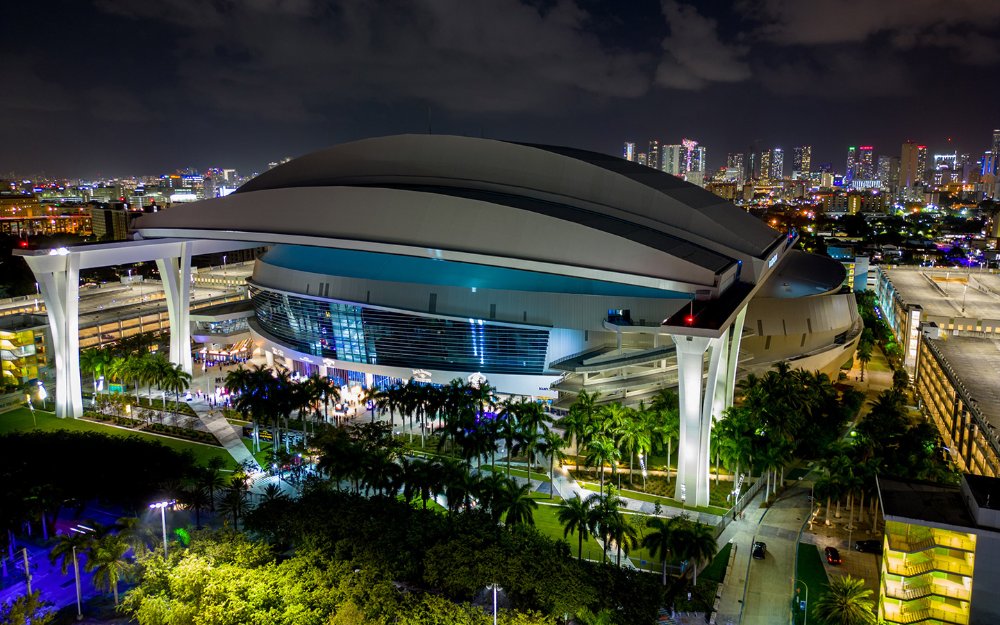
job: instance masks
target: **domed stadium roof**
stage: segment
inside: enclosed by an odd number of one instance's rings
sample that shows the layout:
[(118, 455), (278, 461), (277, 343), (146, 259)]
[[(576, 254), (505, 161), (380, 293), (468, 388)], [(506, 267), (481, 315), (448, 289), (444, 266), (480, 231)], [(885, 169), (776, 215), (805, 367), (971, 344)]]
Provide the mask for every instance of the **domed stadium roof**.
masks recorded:
[(785, 237), (734, 205), (673, 176), (618, 158), (581, 150), (455, 136), (405, 135), (361, 140), (306, 155), (261, 174), (227, 197), (176, 206), (141, 218), (136, 226), (144, 237), (222, 238), (298, 244), (445, 260), (615, 282), (687, 293), (708, 290), (714, 297), (738, 280), (754, 283), (774, 265), (775, 255), (784, 249)]

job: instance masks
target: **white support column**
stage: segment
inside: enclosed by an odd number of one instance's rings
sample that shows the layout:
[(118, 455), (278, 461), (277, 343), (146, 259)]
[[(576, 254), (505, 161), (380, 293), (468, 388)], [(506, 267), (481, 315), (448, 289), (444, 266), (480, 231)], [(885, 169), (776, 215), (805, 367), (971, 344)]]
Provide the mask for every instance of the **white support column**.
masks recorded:
[[(708, 505), (708, 465), (712, 399), (718, 372), (720, 356), (718, 347), (721, 343), (721, 339), (674, 335), (678, 366), (680, 422), (678, 464), (675, 498), (694, 505)], [(711, 349), (710, 356), (707, 391), (703, 385), (704, 355)]]
[(725, 408), (732, 406), (734, 398), (736, 373), (738, 365), (739, 354), (747, 310), (747, 305), (744, 305), (738, 314), (733, 324), (730, 329), (731, 338), (726, 379), (726, 389)]
[(156, 263), (164, 288), (170, 322), (170, 351), (169, 358), (171, 362), (181, 365), (186, 372), (192, 373), (193, 365), (191, 353), (190, 312), (191, 255), (189, 244), (185, 242), (180, 245), (180, 255), (176, 257), (157, 259)]
[(55, 416), (62, 418), (78, 418), (82, 416), (83, 408), (79, 361), (79, 274), (80, 260), (78, 255), (73, 254), (63, 255), (56, 254), (47, 256), (25, 257), (36, 278), (46, 307), (49, 324), (51, 344), (47, 346), (55, 365)]

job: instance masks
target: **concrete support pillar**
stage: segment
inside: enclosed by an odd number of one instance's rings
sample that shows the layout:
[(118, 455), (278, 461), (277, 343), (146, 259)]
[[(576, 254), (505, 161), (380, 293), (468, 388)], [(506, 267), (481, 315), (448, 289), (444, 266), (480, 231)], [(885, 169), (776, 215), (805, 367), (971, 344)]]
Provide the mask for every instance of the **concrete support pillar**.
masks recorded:
[[(729, 348), (727, 334), (713, 339), (680, 335), (674, 335), (678, 366), (680, 422), (678, 464), (675, 498), (696, 506), (709, 505), (709, 442), (714, 411), (724, 404), (725, 392), (725, 376), (729, 369), (723, 362), (729, 358), (722, 356)], [(707, 352), (708, 356), (707, 377), (705, 373), (705, 358)]]
[(270, 368), (274, 366), (274, 354), (272, 350), (268, 349), (264, 353), (266, 361), (266, 365)]
[(180, 365), (187, 373), (192, 373), (190, 313), (191, 255), (189, 243), (181, 243), (179, 256), (155, 260), (160, 274), (166, 297), (171, 329), (169, 361)]
[[(725, 384), (725, 407), (732, 406), (734, 397), (735, 388), (736, 372), (738, 364), (739, 354), (747, 310), (747, 305), (744, 305), (738, 314), (733, 324), (730, 329), (730, 345), (727, 365), (728, 365)], [(717, 417), (721, 417), (720, 413)]]
[(55, 366), (55, 416), (62, 418), (78, 418), (82, 416), (83, 408), (79, 358), (79, 255), (52, 255), (26, 258), (39, 284), (39, 288), (45, 304), (49, 323), (49, 334), (50, 344), (46, 347)]

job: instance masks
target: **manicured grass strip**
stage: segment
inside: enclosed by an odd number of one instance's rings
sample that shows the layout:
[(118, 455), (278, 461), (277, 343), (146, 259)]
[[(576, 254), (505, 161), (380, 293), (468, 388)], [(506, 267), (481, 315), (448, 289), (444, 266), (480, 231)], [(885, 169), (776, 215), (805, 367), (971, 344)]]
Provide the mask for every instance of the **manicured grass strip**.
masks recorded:
[(726, 570), (732, 549), (732, 543), (726, 543), (719, 551), (711, 563), (699, 574), (699, 579), (704, 578), (719, 583), (724, 581)]
[[(829, 582), (820, 552), (816, 545), (800, 543), (798, 549), (797, 558), (796, 581), (797, 587), (802, 587), (802, 581), (808, 586), (808, 600), (810, 604), (807, 609), (811, 610)], [(804, 623), (804, 613), (794, 605), (793, 610), (796, 625)], [(800, 590), (799, 600), (805, 600), (805, 590)]]
[(95, 432), (122, 437), (135, 436), (147, 440), (155, 441), (180, 452), (191, 451), (199, 464), (206, 464), (213, 457), (223, 458), (225, 468), (234, 469), (236, 464), (231, 455), (223, 448), (191, 443), (144, 432), (125, 430), (94, 422), (80, 419), (58, 419), (51, 413), (35, 409), (36, 428), (33, 422), (31, 411), (26, 408), (20, 408), (0, 414), (0, 434), (37, 429), (43, 431), (51, 431), (62, 430), (82, 432)]
[[(631, 499), (653, 503), (659, 502), (664, 507), (674, 508), (697, 512), (704, 512), (710, 514), (721, 516), (727, 513), (726, 509), (714, 506), (694, 506), (686, 505), (682, 506), (674, 499), (628, 490), (618, 491), (619, 496)], [(576, 482), (582, 487), (593, 492), (601, 492), (599, 483), (594, 483), (580, 481)]]

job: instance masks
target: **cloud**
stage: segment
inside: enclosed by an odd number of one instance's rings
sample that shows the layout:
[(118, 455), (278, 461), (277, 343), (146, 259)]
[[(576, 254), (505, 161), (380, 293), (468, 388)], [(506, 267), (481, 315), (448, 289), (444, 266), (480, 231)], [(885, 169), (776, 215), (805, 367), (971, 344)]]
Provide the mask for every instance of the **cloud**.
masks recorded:
[[(781, 45), (819, 45), (863, 42), (880, 35), (887, 35), (890, 44), (899, 49), (922, 47), (950, 48), (962, 52), (977, 52), (983, 49), (984, 33), (1000, 26), (1000, 2), (978, 0), (952, 0), (945, 2), (938, 0), (813, 0), (751, 0), (740, 5), (740, 10), (746, 17), (758, 20), (762, 23), (756, 34), (758, 39)], [(970, 54), (966, 60), (973, 61), (980, 57)], [(989, 61), (996, 59), (995, 49)]]
[(656, 71), (655, 83), (664, 87), (691, 90), (699, 90), (712, 83), (731, 83), (744, 81), (751, 77), (751, 70), (744, 58), (749, 49), (744, 46), (726, 44), (719, 37), (716, 20), (701, 15), (694, 6), (685, 5), (673, 0), (663, 0), (661, 4), (662, 12), (670, 27), (670, 35), (664, 39), (662, 45), (664, 54)]
[(394, 0), (331, 3), (324, 0), (257, 0), (253, 2), (176, 0), (97, 0), (97, 6), (106, 12), (138, 20), (156, 20), (176, 29), (177, 74), (187, 95), (230, 115), (306, 122), (342, 103), (390, 102), (415, 99), (454, 111), (476, 113), (550, 112), (556, 114), (583, 101), (640, 97), (650, 89), (649, 55), (609, 47), (588, 29), (590, 15), (570, 0), (556, 0), (543, 10), (515, 0), (499, 2), (469, 2), (465, 0), (408, 1)]

